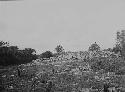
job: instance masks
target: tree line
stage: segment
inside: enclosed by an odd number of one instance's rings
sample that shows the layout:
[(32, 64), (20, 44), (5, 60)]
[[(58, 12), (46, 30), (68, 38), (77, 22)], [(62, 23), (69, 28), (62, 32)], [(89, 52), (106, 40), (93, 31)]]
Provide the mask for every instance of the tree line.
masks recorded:
[(39, 55), (36, 54), (36, 50), (35, 49), (29, 48), (19, 49), (18, 46), (11, 46), (9, 43), (9, 42), (0, 41), (0, 66), (4, 66), (15, 65), (23, 64), (31, 62), (31, 61), (36, 59), (39, 58), (48, 58), (56, 56), (60, 54), (64, 51), (63, 47), (60, 45), (56, 45), (58, 46), (54, 49), (58, 52), (57, 53), (53, 53), (50, 51), (46, 51), (44, 52)]
[(37, 55), (35, 53), (36, 51), (35, 50), (31, 48), (27, 48), (23, 49), (22, 50), (17, 47), (19, 46), (10, 46), (8, 42), (0, 41), (0, 65), (2, 66), (15, 65), (27, 63), (32, 61), (33, 60), (37, 59)]
[[(35, 49), (29, 48), (22, 49), (22, 50), (17, 47), (19, 46), (11, 46), (8, 42), (0, 41), (0, 65), (6, 66), (11, 65), (15, 65), (27, 63), (32, 61), (33, 60), (37, 59), (38, 57), (41, 58), (46, 58), (55, 57), (59, 55), (64, 52), (64, 50), (63, 46), (59, 45), (57, 45), (56, 49), (55, 47), (56, 53), (52, 53), (51, 51), (46, 51), (42, 53), (39, 55), (37, 55)], [(116, 33), (116, 43), (114, 47), (112, 48), (104, 49), (107, 50), (113, 52), (117, 54), (119, 53), (122, 57), (123, 58), (125, 59), (125, 30), (123, 30), (121, 31)], [(98, 51), (100, 50), (100, 46), (95, 42), (93, 45), (92, 43), (88, 50), (93, 52), (94, 51)]]

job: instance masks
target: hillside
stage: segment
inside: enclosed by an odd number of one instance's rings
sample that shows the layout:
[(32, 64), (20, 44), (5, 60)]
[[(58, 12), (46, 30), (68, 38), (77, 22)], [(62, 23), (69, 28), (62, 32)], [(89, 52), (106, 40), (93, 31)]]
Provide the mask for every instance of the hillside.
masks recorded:
[[(18, 66), (12, 67), (7, 71), (1, 73), (1, 89), (3, 88), (6, 90), (2, 92), (5, 92), (54, 92), (102, 92), (104, 89), (104, 84), (107, 83), (110, 87), (111, 88), (115, 87), (117, 89), (124, 90), (125, 87), (124, 68), (125, 63), (118, 54), (115, 54), (111, 52), (106, 51), (94, 52), (90, 52), (84, 51), (86, 52), (67, 52), (62, 54), (57, 57), (53, 57), (49, 59), (38, 59), (34, 60), (30, 63), (24, 64), (22, 64)], [(100, 61), (101, 61), (100, 65), (96, 65)], [(116, 70), (113, 68), (117, 68)], [(117, 63), (118, 67), (116, 65)], [(109, 69), (112, 68), (114, 69)], [(119, 73), (122, 72), (121, 74)]]

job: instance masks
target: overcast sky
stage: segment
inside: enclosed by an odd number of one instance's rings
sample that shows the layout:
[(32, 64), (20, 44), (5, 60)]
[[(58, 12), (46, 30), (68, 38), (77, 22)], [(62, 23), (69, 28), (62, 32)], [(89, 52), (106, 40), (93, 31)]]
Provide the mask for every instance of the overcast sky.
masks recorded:
[(14, 45), (16, 45), (22, 48), (26, 47), (30, 47), (35, 49), (39, 52), (42, 52), (48, 50), (53, 51), (55, 47), (59, 44), (61, 44), (64, 48), (66, 50), (76, 51), (81, 50), (87, 50), (90, 45), (95, 42), (99, 44), (101, 48), (105, 48), (112, 47), (115, 43), (115, 38), (117, 30), (121, 30), (125, 29), (125, 0), (21, 0), (19, 1), (1, 1), (0, 4), (0, 40), (8, 41)]

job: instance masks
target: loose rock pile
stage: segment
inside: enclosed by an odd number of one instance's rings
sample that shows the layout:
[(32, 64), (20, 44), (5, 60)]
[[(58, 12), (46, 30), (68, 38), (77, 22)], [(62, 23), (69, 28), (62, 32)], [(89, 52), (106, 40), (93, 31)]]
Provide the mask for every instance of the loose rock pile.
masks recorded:
[[(117, 58), (118, 56), (111, 52), (101, 51), (99, 52), (66, 52), (62, 54), (57, 57), (52, 57), (48, 59), (37, 59), (32, 61), (31, 63), (23, 64), (12, 70), (12, 74), (7, 73), (9, 72), (3, 74), (1, 77), (2, 81), (2, 85), (4, 85), (4, 88), (8, 90), (14, 90), (18, 92), (94, 92), (102, 92), (98, 90), (103, 90), (103, 83), (106, 82), (115, 82), (118, 84), (119, 81), (115, 81), (114, 80), (119, 79), (123, 79), (123, 77), (119, 76), (119, 77), (112, 73), (106, 73), (102, 71), (94, 72), (92, 71), (90, 62), (87, 61), (94, 57), (106, 57), (108, 58), (113, 56), (113, 58)], [(122, 81), (120, 81), (120, 82), (124, 82)], [(20, 75), (19, 73), (20, 71)]]

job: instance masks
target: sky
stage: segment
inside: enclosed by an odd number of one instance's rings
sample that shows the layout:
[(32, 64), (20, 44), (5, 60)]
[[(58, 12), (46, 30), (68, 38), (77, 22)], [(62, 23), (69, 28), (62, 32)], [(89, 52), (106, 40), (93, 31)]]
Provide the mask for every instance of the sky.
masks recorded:
[(88, 50), (88, 48), (91, 44), (95, 42), (100, 45), (101, 49), (106, 48), (113, 47), (115, 43), (116, 33), (117, 31), (124, 30), (125, 28), (125, 0), (18, 0), (14, 1), (0, 1), (0, 40), (7, 41), (9, 41), (12, 45), (16, 45), (20, 47), (21, 48), (33, 48), (39, 53), (49, 50), (54, 52), (55, 47), (59, 44), (63, 46), (66, 51), (77, 51)]

